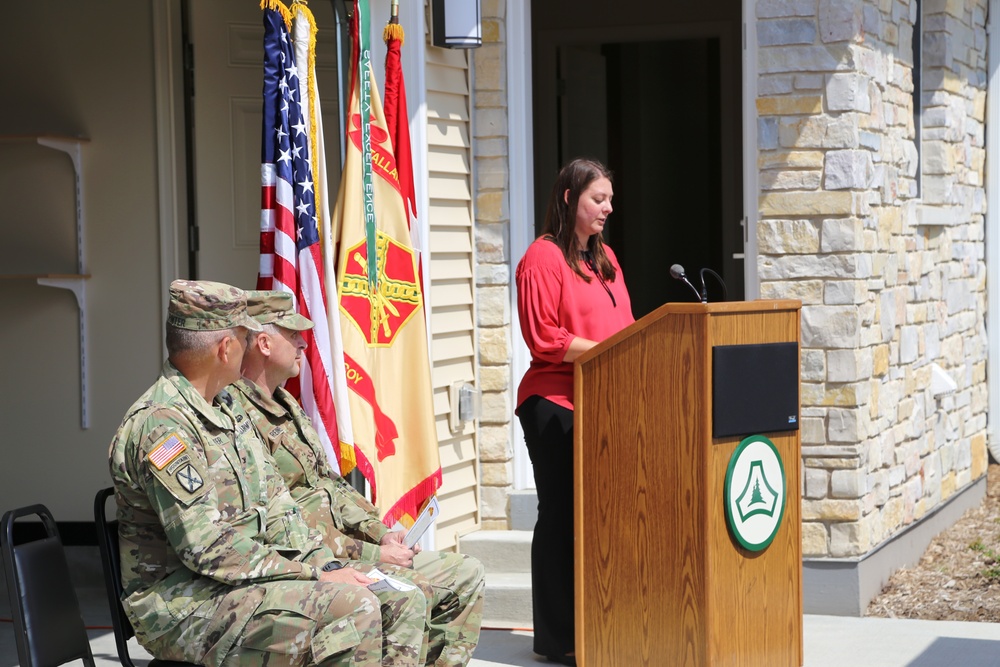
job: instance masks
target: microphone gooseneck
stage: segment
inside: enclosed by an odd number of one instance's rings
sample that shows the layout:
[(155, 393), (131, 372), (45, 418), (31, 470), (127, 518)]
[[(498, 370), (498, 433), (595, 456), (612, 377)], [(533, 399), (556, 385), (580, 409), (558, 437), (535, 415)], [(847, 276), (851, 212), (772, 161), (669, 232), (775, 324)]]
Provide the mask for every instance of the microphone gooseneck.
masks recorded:
[(687, 285), (695, 294), (699, 301), (706, 303), (708, 299), (687, 279), (684, 268), (678, 264), (673, 264), (670, 268), (670, 274), (673, 278), (681, 281)]
[(726, 285), (721, 276), (710, 268), (704, 268), (700, 270), (700, 275), (702, 287), (703, 302), (707, 302), (707, 291), (705, 287), (705, 273), (712, 275), (718, 282), (721, 286), (723, 293), (723, 301), (728, 301), (728, 293)]

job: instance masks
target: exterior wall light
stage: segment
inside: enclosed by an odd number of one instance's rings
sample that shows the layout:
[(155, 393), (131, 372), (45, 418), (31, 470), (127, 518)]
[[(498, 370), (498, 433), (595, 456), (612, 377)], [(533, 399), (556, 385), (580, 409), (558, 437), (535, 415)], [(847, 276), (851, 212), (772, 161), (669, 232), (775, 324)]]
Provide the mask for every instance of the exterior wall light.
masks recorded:
[(451, 48), (479, 48), (482, 44), (482, 28), (480, 4), (480, 0), (432, 0), (432, 10), (433, 44), (438, 47)]

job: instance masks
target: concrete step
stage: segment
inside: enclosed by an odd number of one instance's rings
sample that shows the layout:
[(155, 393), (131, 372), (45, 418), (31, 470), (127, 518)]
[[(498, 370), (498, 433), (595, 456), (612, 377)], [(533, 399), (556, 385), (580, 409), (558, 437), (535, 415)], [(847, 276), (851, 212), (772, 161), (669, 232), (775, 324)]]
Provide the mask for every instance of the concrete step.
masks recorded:
[(488, 573), (530, 573), (532, 567), (530, 562), (532, 531), (496, 531), (487, 530), (471, 533), (460, 538), (459, 551), (479, 559)]
[(458, 551), (478, 558), (486, 568), (486, 589), (484, 607), (484, 626), (496, 628), (532, 628), (531, 574), (531, 551), (532, 531), (522, 530), (505, 531), (480, 531), (461, 537)]
[(522, 530), (533, 531), (537, 520), (537, 507), (538, 503), (536, 490), (531, 489), (512, 492), (510, 496), (510, 512), (511, 528), (514, 530)]
[(483, 626), (490, 628), (532, 628), (531, 573), (493, 573), (488, 571), (486, 575), (486, 589), (483, 616)]

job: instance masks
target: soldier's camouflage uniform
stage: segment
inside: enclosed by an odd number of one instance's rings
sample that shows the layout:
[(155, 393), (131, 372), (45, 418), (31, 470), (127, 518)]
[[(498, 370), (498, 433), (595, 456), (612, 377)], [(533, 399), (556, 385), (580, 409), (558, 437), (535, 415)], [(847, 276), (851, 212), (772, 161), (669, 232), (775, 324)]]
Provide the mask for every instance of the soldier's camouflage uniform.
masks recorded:
[[(325, 542), (339, 558), (378, 562), (380, 553), (379, 542), (389, 530), (378, 517), (377, 509), (330, 467), (317, 433), (296, 400), (280, 386), (272, 396), (266, 396), (257, 385), (244, 378), (229, 388), (233, 396), (242, 404), (270, 449), (279, 472), (302, 511), (306, 522), (322, 534)], [(478, 560), (461, 554), (426, 551), (415, 555), (412, 569), (381, 563), (379, 567), (388, 573), (416, 584), (426, 591), (430, 587), (429, 604), (427, 665), (467, 665), (478, 642), (482, 619), (484, 568)]]
[(363, 586), (318, 582), (321, 566), (336, 559), (317, 533), (309, 529), (241, 407), (223, 391), (211, 406), (174, 366), (167, 362), (158, 381), (130, 408), (111, 446), (110, 463), (116, 492), (125, 609), (141, 644), (157, 657), (213, 665), (415, 665), (422, 663), (426, 601), (414, 592), (380, 600)]

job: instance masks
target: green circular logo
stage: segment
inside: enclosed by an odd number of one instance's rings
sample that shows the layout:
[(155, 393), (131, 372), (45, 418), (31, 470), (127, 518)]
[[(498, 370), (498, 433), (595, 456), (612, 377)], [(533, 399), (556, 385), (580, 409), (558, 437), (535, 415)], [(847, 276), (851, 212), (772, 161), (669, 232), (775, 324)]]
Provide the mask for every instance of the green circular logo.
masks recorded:
[(771, 543), (781, 523), (785, 507), (786, 495), (786, 479), (782, 460), (774, 444), (765, 436), (755, 435), (744, 439), (735, 450), (728, 465), (724, 489), (727, 521), (734, 538), (745, 548), (751, 551), (762, 551)]

